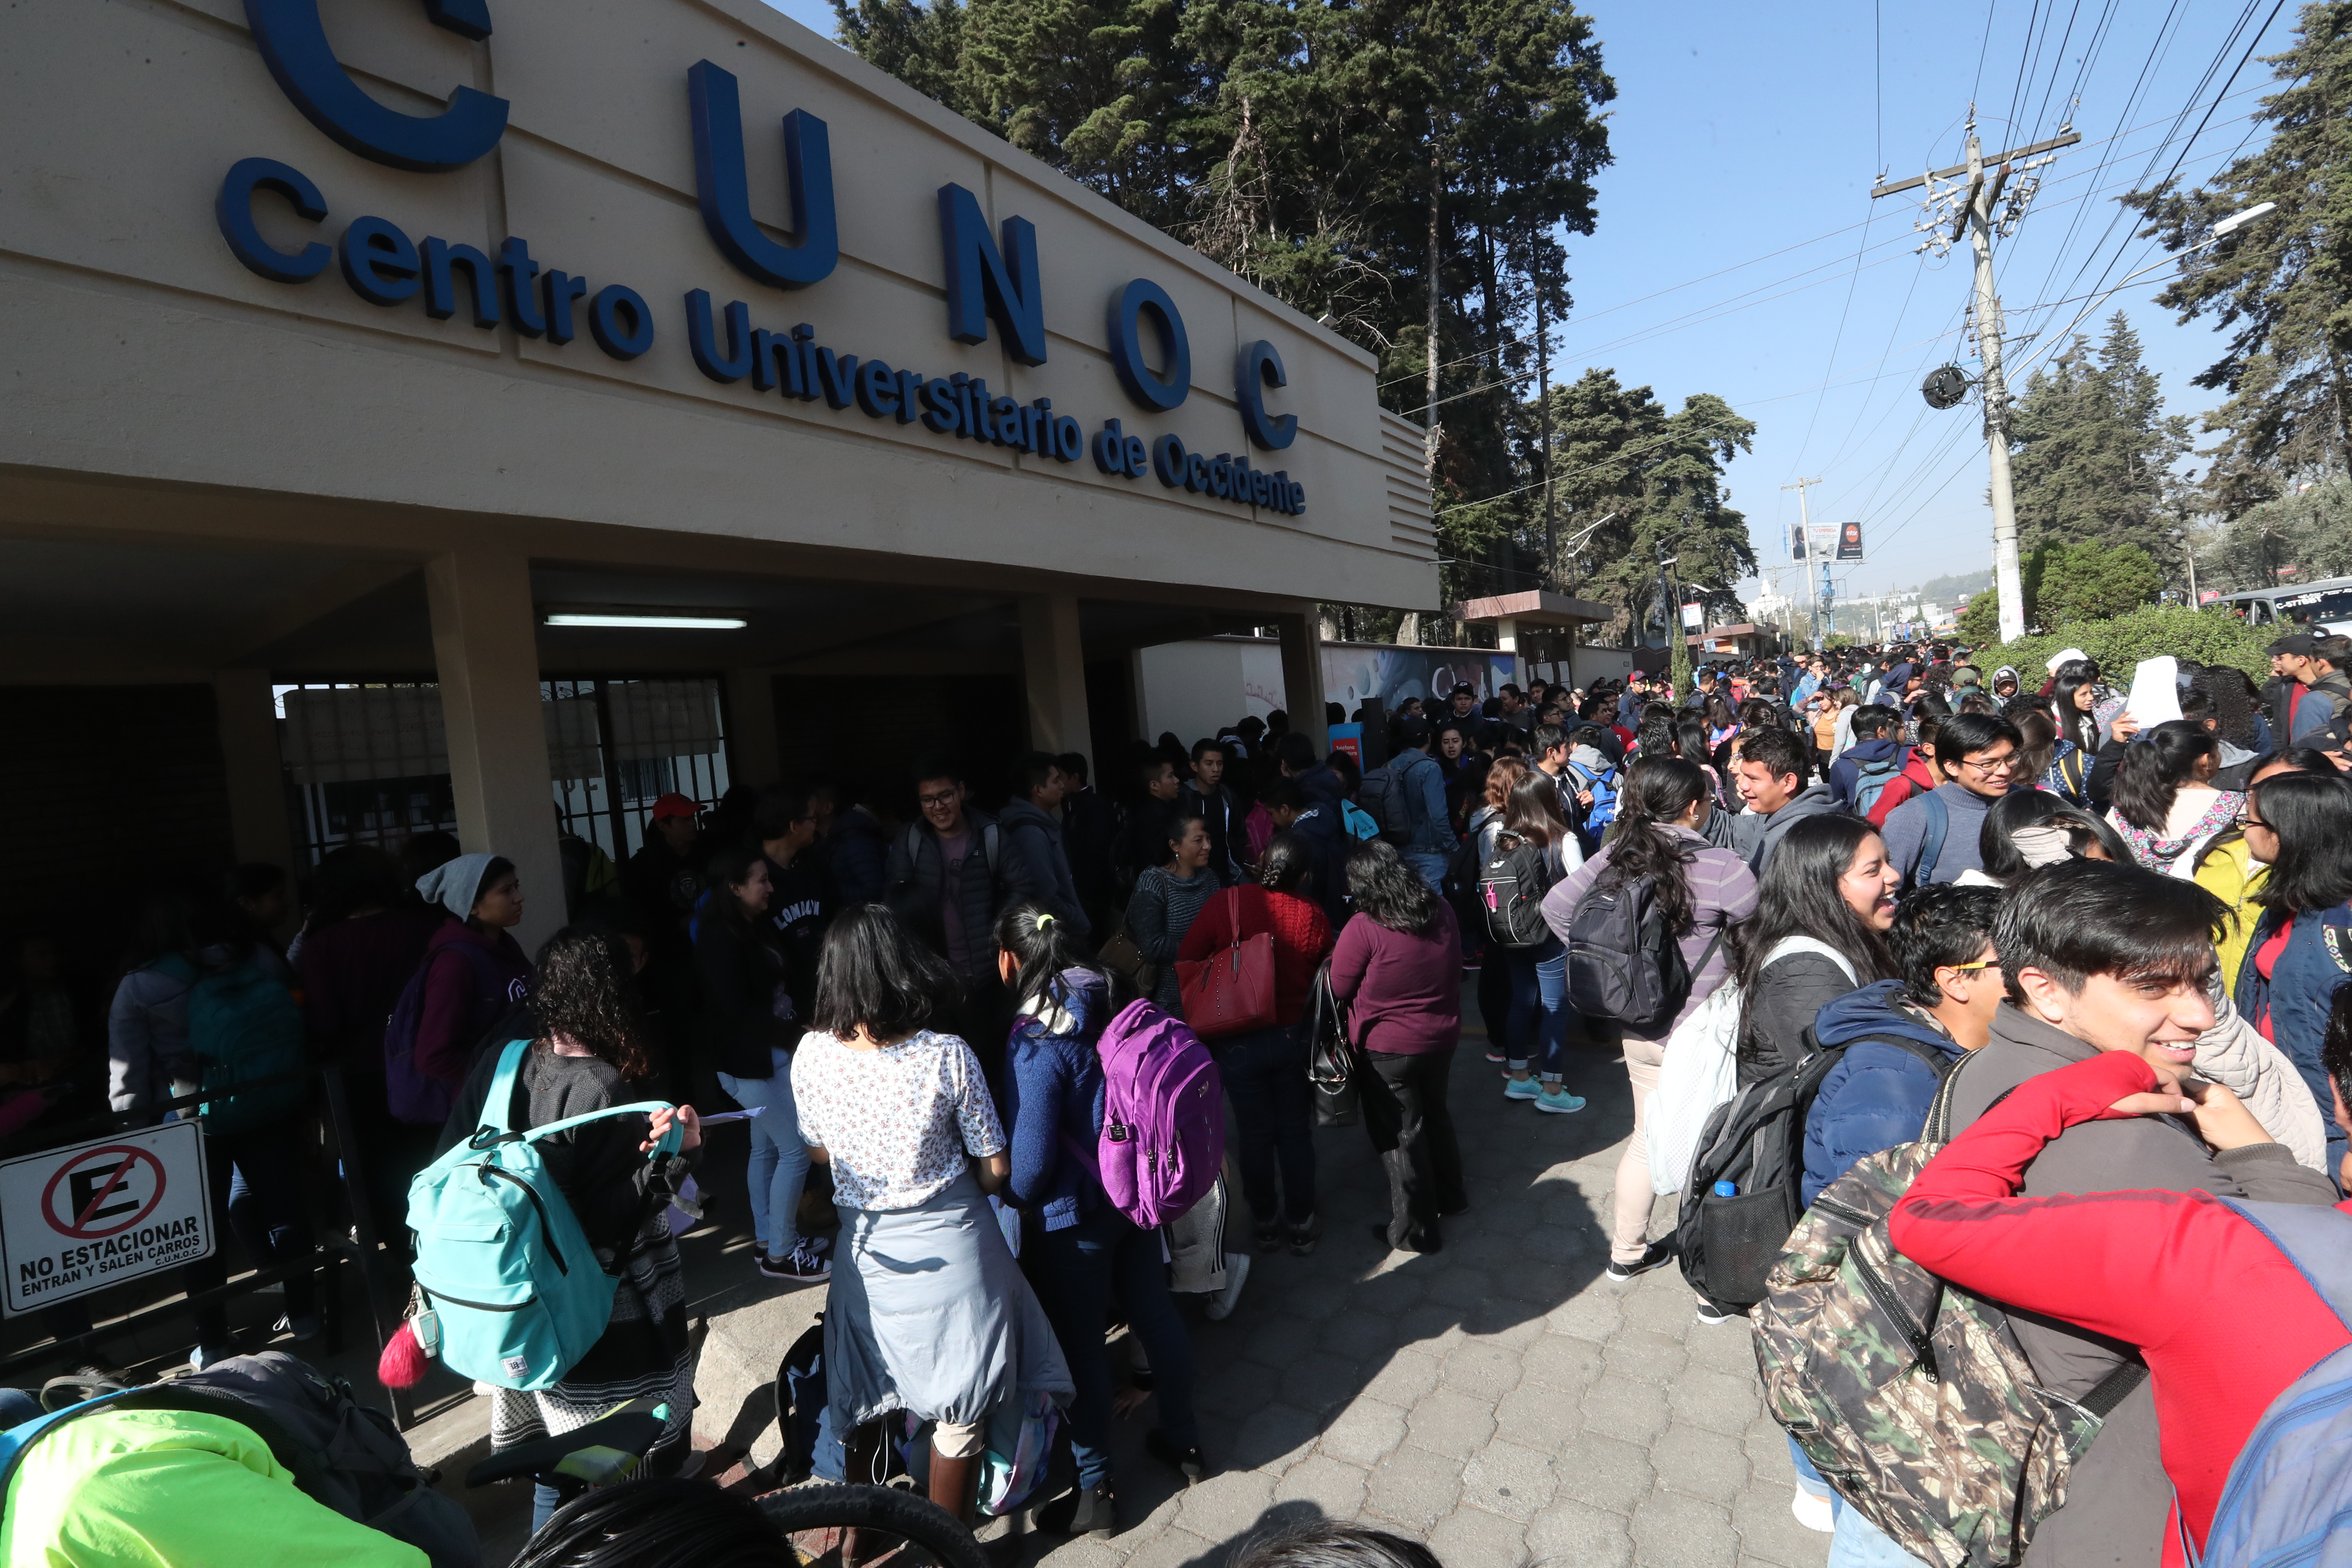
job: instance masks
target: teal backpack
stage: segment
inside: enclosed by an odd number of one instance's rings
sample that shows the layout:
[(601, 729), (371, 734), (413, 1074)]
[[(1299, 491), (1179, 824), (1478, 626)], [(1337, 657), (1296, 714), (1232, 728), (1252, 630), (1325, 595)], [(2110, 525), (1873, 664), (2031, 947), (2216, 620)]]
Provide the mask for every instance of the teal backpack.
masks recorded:
[[(420, 1344), (462, 1376), (508, 1389), (537, 1391), (557, 1384), (593, 1347), (607, 1327), (618, 1278), (598, 1259), (570, 1204), (539, 1156), (537, 1141), (596, 1120), (673, 1109), (666, 1100), (635, 1102), (565, 1119), (520, 1133), (508, 1128), (513, 1090), (530, 1043), (518, 1039), (506, 1046), (483, 1109), (484, 1124), (474, 1135), (455, 1144), (415, 1177), (410, 1187), (408, 1224), (415, 1237), (415, 1279), (424, 1300), (415, 1329)], [(674, 1123), (652, 1156), (674, 1153), (684, 1131)]]
[[(199, 1089), (209, 1097), (196, 1110), (208, 1134), (233, 1136), (263, 1128), (291, 1115), (302, 1104), (307, 1086), (299, 1075), (306, 1065), (304, 1019), (291, 994), (257, 951), (238, 966), (200, 973), (184, 958), (173, 955), (152, 965), (156, 972), (190, 984), (185, 1014), (188, 1044), (200, 1064)], [(230, 1093), (241, 1084), (281, 1079), (264, 1087)]]

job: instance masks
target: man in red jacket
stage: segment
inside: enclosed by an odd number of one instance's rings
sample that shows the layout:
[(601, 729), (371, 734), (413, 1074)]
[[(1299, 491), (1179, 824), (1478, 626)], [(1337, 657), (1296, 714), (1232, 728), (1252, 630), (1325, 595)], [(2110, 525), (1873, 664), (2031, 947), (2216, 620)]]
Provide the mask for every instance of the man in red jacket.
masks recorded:
[[(1890, 1217), (1890, 1237), (1900, 1252), (1954, 1283), (2019, 1310), (2053, 1317), (2138, 1348), (2146, 1360), (2160, 1421), (2163, 1466), (2177, 1497), (2164, 1539), (2167, 1568), (2185, 1563), (2178, 1522), (2202, 1549), (2233, 1462), (2273, 1401), (2319, 1361), (2352, 1342), (2352, 1329), (2278, 1244), (2232, 1205), (2205, 1192), (2144, 1191), (2015, 1197), (2027, 1166), (2069, 1125), (2138, 1115), (2185, 1116), (2217, 1150), (2269, 1141), (2235, 1097), (2192, 1079), (2185, 1082), (2134, 1052), (2110, 1051), (2024, 1081), (1944, 1149), (1918, 1175)], [(2342, 1080), (2352, 1079), (2352, 1052), (2330, 1040), (2336, 1117), (2348, 1121)], [(2352, 1203), (2336, 1207), (2337, 1248), (2352, 1247)]]

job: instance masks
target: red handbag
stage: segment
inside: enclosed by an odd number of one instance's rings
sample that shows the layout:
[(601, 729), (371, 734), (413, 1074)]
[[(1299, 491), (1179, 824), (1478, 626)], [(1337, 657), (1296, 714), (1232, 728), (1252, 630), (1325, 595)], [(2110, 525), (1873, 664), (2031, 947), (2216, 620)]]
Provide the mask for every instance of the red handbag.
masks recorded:
[(1276, 1025), (1275, 947), (1270, 931), (1244, 938), (1240, 932), (1241, 889), (1226, 890), (1227, 916), (1234, 935), (1232, 943), (1205, 959), (1176, 962), (1176, 970), (1186, 1022), (1199, 1038), (1211, 1041)]

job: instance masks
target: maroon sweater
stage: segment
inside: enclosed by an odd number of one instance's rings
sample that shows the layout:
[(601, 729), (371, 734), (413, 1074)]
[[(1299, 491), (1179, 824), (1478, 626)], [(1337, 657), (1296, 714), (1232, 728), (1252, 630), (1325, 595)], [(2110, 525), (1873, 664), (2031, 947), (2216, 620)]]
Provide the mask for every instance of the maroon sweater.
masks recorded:
[(1331, 983), (1335, 997), (1350, 1007), (1350, 1020), (1359, 1047), (1369, 1051), (1402, 1055), (1452, 1050), (1458, 1045), (1461, 1026), (1461, 953), (1457, 923), (1451, 908), (1441, 900), (1437, 919), (1426, 935), (1410, 935), (1383, 927), (1360, 912), (1350, 918), (1339, 934), (1331, 958)]
[(299, 988), (310, 1036), (314, 1047), (341, 1062), (348, 1072), (380, 1079), (383, 1076), (383, 1037), (389, 1014), (425, 954), (425, 945), (443, 917), (434, 910), (394, 908), (373, 915), (347, 919), (306, 933), (298, 954)]
[[(502, 930), (490, 936), (451, 916), (432, 935), (427, 945), (422, 1005), (413, 1059), (419, 1073), (442, 1079), (454, 1090), (463, 1087), (474, 1061), (474, 1049), (484, 1033), (529, 995), (531, 967), (512, 934)], [(461, 953), (445, 950), (468, 944), (488, 952), (493, 962), (478, 969)]]

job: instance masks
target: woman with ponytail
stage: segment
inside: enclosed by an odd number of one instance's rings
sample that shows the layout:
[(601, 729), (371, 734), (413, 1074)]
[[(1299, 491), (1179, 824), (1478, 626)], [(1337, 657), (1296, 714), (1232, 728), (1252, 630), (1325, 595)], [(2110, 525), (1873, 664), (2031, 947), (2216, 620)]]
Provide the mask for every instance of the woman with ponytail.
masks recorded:
[[(1620, 1284), (1672, 1259), (1672, 1242), (1649, 1243), (1646, 1234), (1654, 1200), (1643, 1117), (1672, 1031), (1723, 981), (1729, 965), (1723, 940), (1730, 925), (1754, 910), (1757, 880), (1737, 852), (1707, 844), (1703, 833), (1714, 806), (1713, 788), (1703, 767), (1684, 759), (1644, 756), (1630, 769), (1620, 795), (1618, 822), (1607, 846), (1554, 887), (1542, 904), (1546, 921), (1565, 942), (1577, 908), (1588, 895), (1645, 882), (1692, 974), (1688, 998), (1675, 1016), (1643, 1037), (1619, 1029), (1634, 1110), (1634, 1127), (1617, 1170), (1608, 1279)], [(1593, 1019), (1595, 1030), (1613, 1027)]]
[(999, 973), (1014, 997), (1015, 1014), (999, 1095), (1010, 1147), (1009, 1197), (1033, 1222), (1027, 1227), (1034, 1284), (1067, 1362), (1076, 1391), (1068, 1414), (1078, 1480), (1074, 1510), (1068, 1521), (1045, 1516), (1073, 1534), (1108, 1537), (1116, 1526), (1111, 1467), (1112, 1378), (1104, 1343), (1105, 1315), (1115, 1294), (1152, 1366), (1161, 1425), (1145, 1438), (1153, 1456), (1178, 1468), (1201, 1462), (1192, 1399), (1192, 1357), (1186, 1330), (1171, 1300), (1158, 1233), (1142, 1230), (1111, 1204), (1096, 1171), (1076, 1152), (1095, 1149), (1102, 1130), (1106, 1085), (1096, 1046), (1115, 1011), (1111, 978), (1088, 957), (1066, 923), (1033, 900), (1008, 908), (996, 923)]

